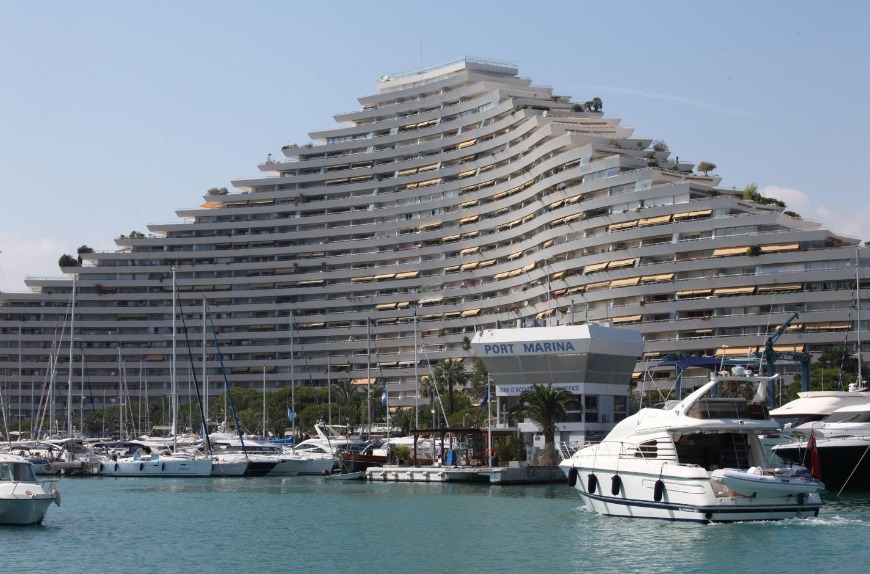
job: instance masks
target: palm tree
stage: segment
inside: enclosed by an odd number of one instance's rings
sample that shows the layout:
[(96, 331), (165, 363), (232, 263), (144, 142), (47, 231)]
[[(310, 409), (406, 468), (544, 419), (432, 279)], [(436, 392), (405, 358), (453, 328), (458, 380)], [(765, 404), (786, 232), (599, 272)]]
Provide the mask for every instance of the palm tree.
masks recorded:
[(555, 465), (555, 443), (554, 439), (557, 422), (566, 418), (568, 407), (576, 403), (576, 397), (562, 388), (553, 388), (552, 384), (544, 385), (533, 384), (530, 388), (521, 393), (518, 404), (511, 409), (511, 415), (520, 418), (527, 418), (536, 422), (545, 438), (545, 447), (542, 462), (546, 465)]
[(469, 376), (464, 367), (462, 359), (446, 359), (437, 364), (434, 369), (434, 377), (438, 384), (446, 386), (448, 390), (449, 411), (448, 416), (454, 413), (454, 399), (453, 392), (454, 386), (458, 386), (463, 387), (467, 385)]
[(592, 107), (595, 112), (597, 112), (601, 111), (603, 107), (603, 103), (601, 99), (602, 98), (596, 97), (592, 99)]
[(356, 425), (358, 421), (354, 414), (359, 412), (359, 406), (363, 399), (361, 389), (359, 385), (355, 385), (350, 379), (343, 379), (336, 382), (332, 390), (333, 398), (334, 403), (339, 406), (339, 421), (343, 418), (344, 424), (351, 426)]

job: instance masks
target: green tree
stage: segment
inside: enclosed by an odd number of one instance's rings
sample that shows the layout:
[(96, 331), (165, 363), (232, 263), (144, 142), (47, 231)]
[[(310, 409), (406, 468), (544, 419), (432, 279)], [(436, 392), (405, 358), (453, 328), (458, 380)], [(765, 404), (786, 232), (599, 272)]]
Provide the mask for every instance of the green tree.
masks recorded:
[(594, 97), (591, 102), (592, 111), (599, 112), (603, 109), (603, 103), (600, 97)]
[(79, 266), (78, 260), (74, 257), (68, 254), (64, 254), (59, 258), (58, 263), (61, 268), (68, 267), (75, 267)]
[(470, 387), (474, 396), (482, 400), (483, 395), (489, 376), (484, 363), (480, 357), (476, 356), (472, 358), (472, 370), (469, 381), (470, 383)]
[(445, 359), (437, 364), (433, 370), (435, 380), (446, 387), (448, 391), (448, 416), (454, 412), (454, 387), (465, 387), (469, 381), (469, 376), (465, 369), (464, 364), (462, 359)]
[(332, 394), (333, 404), (337, 405), (338, 409), (338, 419), (343, 424), (350, 426), (356, 426), (360, 421), (358, 414), (360, 411), (360, 406), (365, 400), (364, 389), (359, 385), (354, 385), (350, 379), (342, 379), (333, 385)]
[(554, 388), (551, 384), (545, 385), (534, 384), (529, 388), (521, 393), (518, 404), (511, 409), (511, 414), (518, 418), (530, 419), (536, 422), (545, 438), (545, 444), (544, 455), (542, 460), (545, 465), (552, 465), (556, 463), (555, 456), (555, 436), (556, 424), (567, 417), (567, 409), (576, 403), (576, 398), (563, 388)]
[(756, 201), (760, 196), (757, 185), (753, 182), (744, 187), (742, 192), (742, 196), (744, 200), (748, 200)]
[(660, 139), (656, 140), (652, 143), (652, 149), (656, 152), (665, 152), (669, 151), (669, 148), (665, 141)]
[(718, 166), (714, 163), (705, 161), (701, 161), (698, 165), (698, 170), (702, 172), (705, 176), (711, 171), (715, 170)]

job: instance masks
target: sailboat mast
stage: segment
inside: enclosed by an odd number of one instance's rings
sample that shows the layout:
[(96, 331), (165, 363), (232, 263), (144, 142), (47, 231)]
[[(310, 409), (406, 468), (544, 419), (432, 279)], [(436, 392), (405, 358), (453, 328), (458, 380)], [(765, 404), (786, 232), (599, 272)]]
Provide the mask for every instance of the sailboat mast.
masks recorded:
[(371, 318), (367, 316), (367, 380), (367, 440), (371, 440), (372, 401), (371, 390)]
[(73, 280), (71, 304), (70, 336), (69, 353), (68, 391), (66, 420), (67, 418), (67, 438), (72, 438), (72, 408), (73, 386), (74, 344), (74, 333), (75, 307), (77, 280), (77, 275), (73, 275)]
[(121, 356), (121, 350), (119, 346), (118, 351), (118, 363), (119, 367), (118, 371), (119, 377), (119, 386), (118, 384), (119, 394), (118, 398), (119, 404), (119, 440), (124, 441), (125, 439), (125, 428), (124, 413), (125, 409), (124, 402), (123, 375), (123, 366)]
[(206, 323), (207, 307), (206, 297), (203, 297), (202, 304), (202, 375), (204, 387), (204, 392), (203, 407), (205, 419), (203, 423), (205, 426), (205, 432), (208, 432), (208, 409), (209, 391), (207, 371), (207, 327)]
[(171, 383), (171, 400), (172, 422), (171, 430), (173, 438), (173, 453), (177, 448), (177, 399), (176, 395), (177, 391), (176, 370), (176, 268), (172, 266), (172, 320), (171, 363), (170, 367)]
[(857, 358), (858, 362), (857, 369), (857, 385), (858, 390), (863, 390), (864, 382), (862, 376), (862, 365), (861, 320), (861, 308), (860, 285), (859, 268), (860, 270), (859, 250), (856, 248), (856, 297), (857, 319)]
[(417, 347), (417, 340), (418, 336), (417, 327), (417, 308), (415, 305), (413, 319), (414, 335), (414, 369), (415, 391), (415, 429), (419, 429), (419, 379), (418, 370)]
[(296, 445), (296, 423), (295, 390), (294, 354), (294, 324), (293, 311), (291, 308), (290, 313), (290, 371), (291, 393), (291, 405), (290, 409), (292, 414), (291, 426), (293, 439), (293, 446), (294, 452)]
[(331, 368), (330, 359), (331, 355), (327, 349), (327, 378), (328, 400), (328, 423), (331, 427), (332, 423), (332, 411), (331, 388)]
[(263, 409), (262, 407), (263, 435), (264, 439), (268, 438), (267, 437), (266, 410), (266, 367), (264, 364), (263, 369)]
[(81, 392), (80, 399), (80, 414), (79, 418), (80, 424), (80, 432), (83, 433), (84, 429), (84, 411), (85, 389), (85, 378), (84, 374), (85, 370), (85, 362), (84, 351), (82, 348), (81, 357), (80, 388)]

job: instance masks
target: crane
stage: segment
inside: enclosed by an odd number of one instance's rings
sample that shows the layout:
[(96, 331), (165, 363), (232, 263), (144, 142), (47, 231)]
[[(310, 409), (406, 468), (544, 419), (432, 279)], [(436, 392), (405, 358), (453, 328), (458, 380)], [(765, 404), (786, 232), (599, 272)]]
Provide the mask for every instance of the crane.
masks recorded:
[[(773, 349), (775, 343), (795, 320), (800, 316), (795, 312), (767, 338), (763, 352), (756, 351), (755, 355), (759, 358), (763, 357), (765, 361), (767, 370), (767, 376), (772, 378), (775, 374), (775, 365), (778, 360), (783, 361), (796, 362), (800, 363), (802, 378), (801, 383), (803, 391), (808, 391), (810, 387), (809, 373), (810, 355), (802, 352), (777, 352)], [(768, 380), (768, 405), (773, 407), (773, 402), (775, 390), (773, 380)]]

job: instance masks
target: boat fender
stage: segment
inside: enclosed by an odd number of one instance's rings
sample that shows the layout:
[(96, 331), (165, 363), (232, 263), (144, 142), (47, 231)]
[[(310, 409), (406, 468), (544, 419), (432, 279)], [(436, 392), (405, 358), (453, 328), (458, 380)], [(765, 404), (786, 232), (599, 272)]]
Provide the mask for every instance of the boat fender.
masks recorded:
[(660, 479), (656, 481), (654, 488), (654, 501), (659, 502), (662, 500), (665, 487), (664, 482)]
[(797, 504), (801, 506), (805, 504), (806, 494), (802, 493), (798, 493), (796, 498), (797, 502)]
[(117, 471), (119, 467), (119, 465), (120, 464), (116, 463), (114, 465), (114, 470)]
[(621, 477), (618, 475), (614, 475), (611, 480), (612, 481), (611, 490), (612, 495), (617, 496), (620, 492), (622, 484)]
[(104, 467), (103, 463), (100, 463), (99, 466), (99, 471), (103, 473)]
[(144, 468), (144, 463), (142, 463), (140, 462), (139, 466), (139, 470), (142, 471)]
[(163, 463), (161, 463), (161, 471), (165, 470), (165, 462)]
[(598, 483), (596, 475), (592, 472), (588, 477), (587, 485), (587, 489), (589, 493), (594, 494), (596, 491)]
[(568, 471), (567, 477), (568, 479), (568, 485), (573, 488), (576, 484), (577, 478), (578, 473), (576, 467), (571, 467)]

